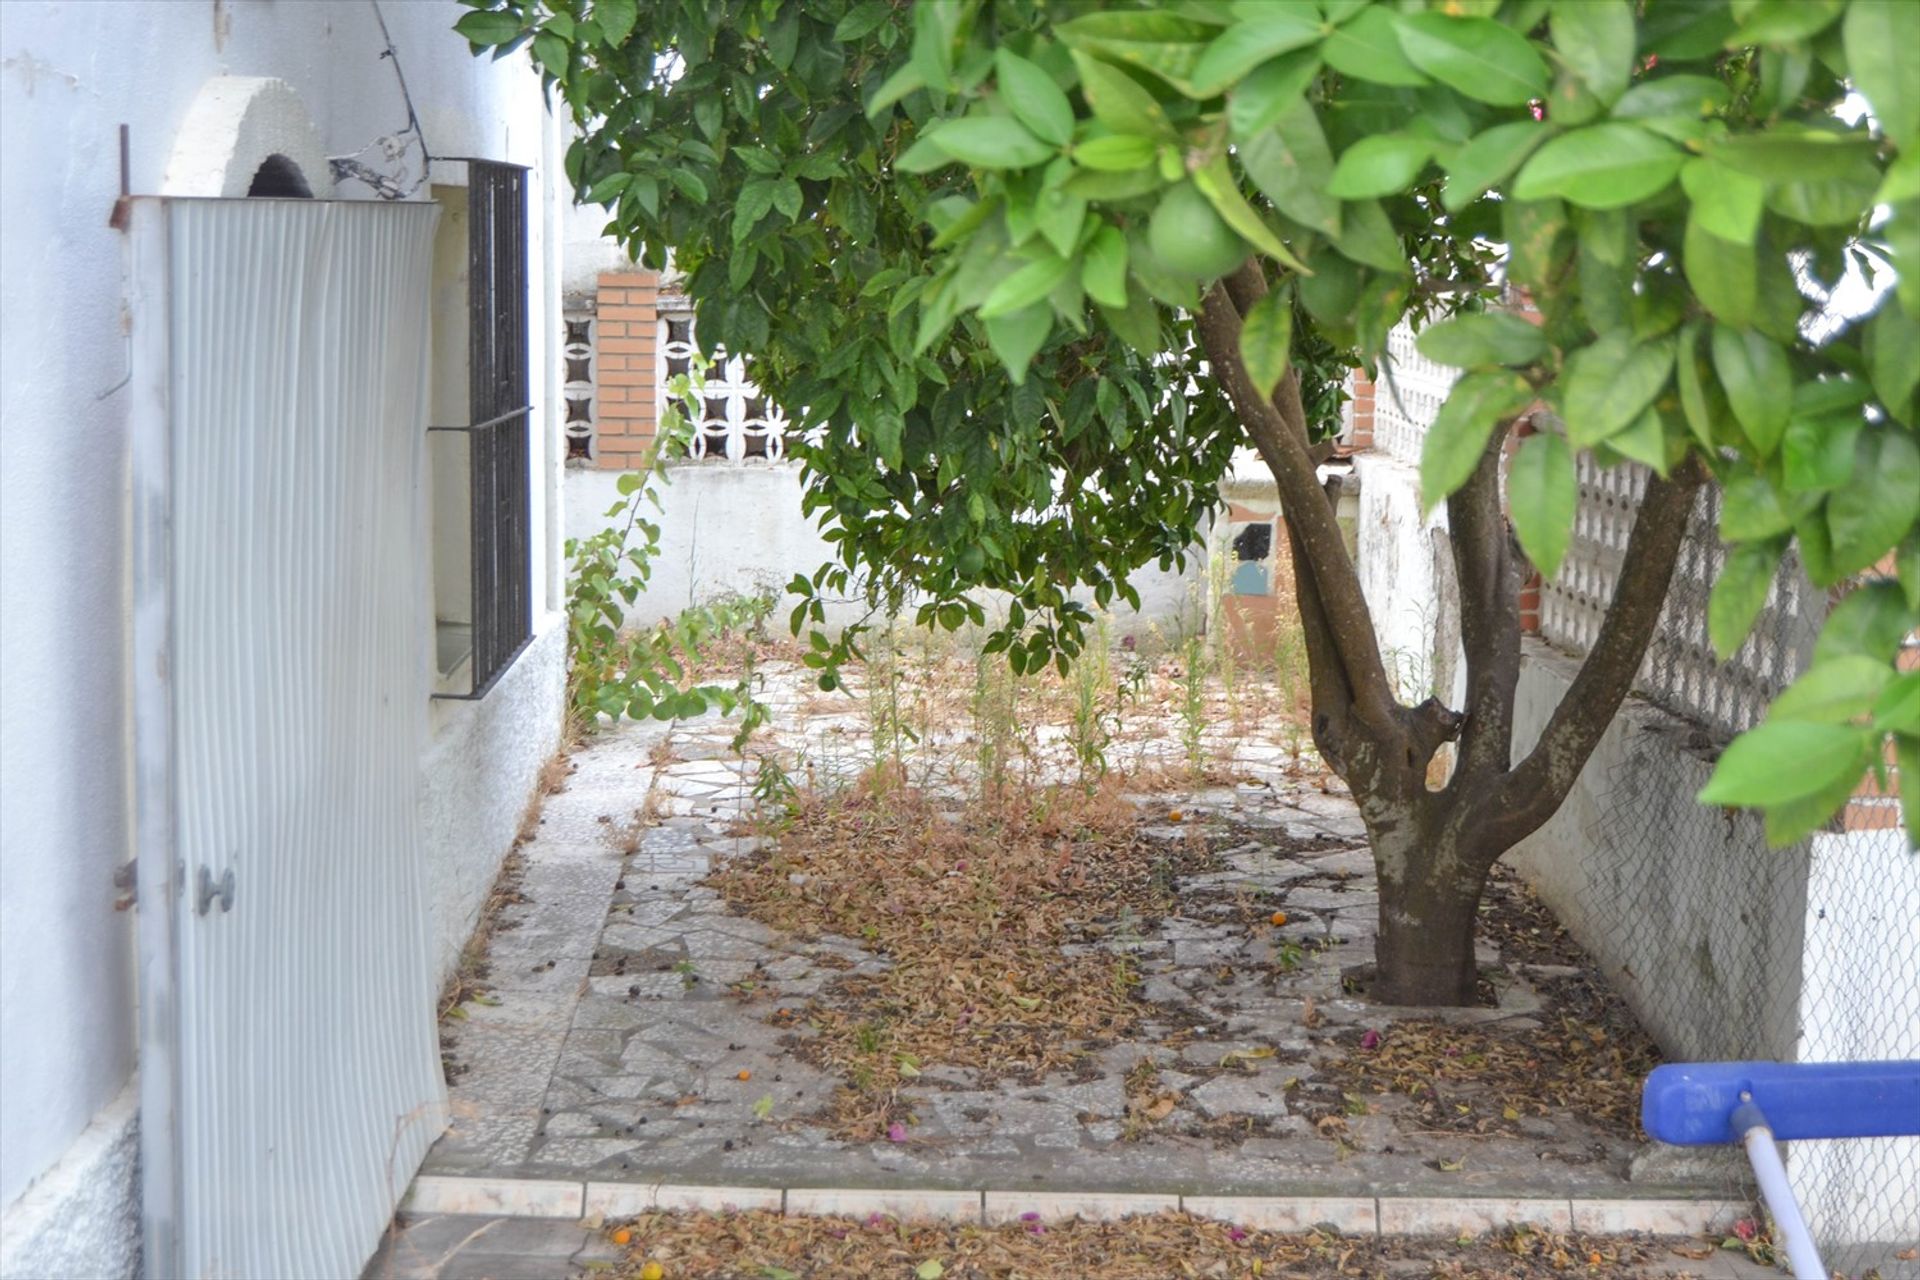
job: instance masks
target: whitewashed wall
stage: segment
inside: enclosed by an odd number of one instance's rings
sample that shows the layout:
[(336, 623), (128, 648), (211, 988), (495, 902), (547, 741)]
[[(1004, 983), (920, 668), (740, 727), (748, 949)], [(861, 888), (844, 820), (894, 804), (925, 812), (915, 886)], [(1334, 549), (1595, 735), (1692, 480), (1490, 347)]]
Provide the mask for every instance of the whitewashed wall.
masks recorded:
[[(114, 911), (114, 871), (128, 860), (125, 632), (127, 410), (121, 240), (106, 224), (119, 188), (117, 125), (131, 125), (130, 188), (159, 193), (184, 115), (205, 81), (226, 74), (284, 79), (310, 112), (327, 154), (353, 153), (404, 126), (407, 115), (370, 6), (360, 0), (85, 0), (7, 0), (0, 8), (0, 299), (7, 339), (0, 389), (0, 865), (0, 1275), (128, 1275), (139, 1228), (129, 1159), (136, 1118), (121, 1099), (134, 1069), (132, 914)], [(450, 27), (462, 10), (450, 0), (415, 0), (383, 6), (429, 145), (440, 155), (482, 155), (536, 166), (532, 271), (540, 286), (530, 316), (541, 404), (557, 399), (544, 347), (557, 322), (560, 196), (542, 179), (558, 173), (558, 140), (525, 60), (474, 60)], [(537, 759), (558, 735), (558, 666), (549, 655), (520, 674), (541, 687), (516, 741), (455, 749), (452, 740), (486, 734), (482, 709), (437, 713), (437, 745), (424, 762), (430, 794), (525, 797)], [(428, 834), (430, 855), (468, 886), (503, 852), (512, 830), (504, 814), (481, 809), (464, 829)], [(542, 444), (536, 472), (536, 600), (557, 602), (558, 456)]]
[[(662, 510), (647, 513), (662, 526), (661, 546), (648, 590), (633, 613), (632, 622), (643, 625), (671, 618), (685, 608), (725, 595), (783, 589), (796, 573), (811, 575), (836, 554), (801, 508), (802, 484), (798, 463), (736, 464), (717, 462), (688, 462), (670, 469), (670, 482), (660, 491)], [(1132, 581), (1141, 598), (1140, 621), (1169, 622), (1205, 607), (1204, 532), (1186, 572), (1164, 572), (1150, 566)], [(578, 468), (566, 472), (566, 536), (589, 537), (609, 525), (606, 512), (617, 500), (618, 472)], [(859, 620), (865, 605), (850, 601), (829, 610), (831, 625)], [(1136, 616), (1122, 604), (1117, 607), (1116, 618)]]

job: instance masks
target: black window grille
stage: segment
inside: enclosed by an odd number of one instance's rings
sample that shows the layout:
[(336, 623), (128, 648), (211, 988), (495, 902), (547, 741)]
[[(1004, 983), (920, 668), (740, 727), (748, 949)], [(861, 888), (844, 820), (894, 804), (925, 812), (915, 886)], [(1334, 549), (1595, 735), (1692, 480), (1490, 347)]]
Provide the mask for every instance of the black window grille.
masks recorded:
[(523, 166), (469, 159), (468, 317), (470, 424), (435, 428), (465, 433), (470, 463), (471, 685), (466, 693), (440, 693), (435, 696), (465, 699), (483, 698), (531, 640), (531, 508), (527, 261), (527, 171)]

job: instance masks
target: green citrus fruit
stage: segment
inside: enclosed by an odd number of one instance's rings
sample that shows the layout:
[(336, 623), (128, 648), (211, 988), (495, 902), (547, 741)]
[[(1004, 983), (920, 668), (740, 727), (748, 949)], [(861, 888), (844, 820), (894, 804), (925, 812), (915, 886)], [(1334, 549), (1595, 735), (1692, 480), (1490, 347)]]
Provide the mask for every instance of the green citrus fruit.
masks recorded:
[(1151, 216), (1148, 239), (1153, 256), (1170, 271), (1201, 280), (1213, 280), (1237, 267), (1251, 250), (1218, 214), (1203, 193), (1190, 183), (1183, 183), (1169, 190)]

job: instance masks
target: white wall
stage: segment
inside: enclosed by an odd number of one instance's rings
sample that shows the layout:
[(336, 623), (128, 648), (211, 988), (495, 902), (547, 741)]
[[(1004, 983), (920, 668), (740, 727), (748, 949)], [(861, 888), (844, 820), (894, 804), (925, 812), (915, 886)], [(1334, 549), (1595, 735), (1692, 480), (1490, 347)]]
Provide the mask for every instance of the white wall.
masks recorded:
[[(1814, 836), (1806, 897), (1804, 969), (1800, 999), (1801, 1061), (1920, 1060), (1920, 864), (1900, 830), (1882, 829)], [(1914, 1244), (1914, 1224), (1920, 1223), (1920, 1137), (1830, 1142), (1808, 1141), (1789, 1144), (1788, 1169), (1811, 1228), (1820, 1239), (1883, 1242), (1888, 1255)], [(1828, 1260), (1858, 1274), (1864, 1264), (1857, 1256)], [(1894, 1257), (1877, 1258), (1892, 1276)]]
[[(745, 465), (688, 462), (669, 469), (670, 482), (660, 490), (662, 509), (646, 513), (661, 525), (661, 545), (649, 587), (631, 616), (639, 626), (673, 617), (683, 609), (729, 593), (750, 594), (766, 589), (781, 591), (797, 572), (811, 576), (822, 564), (836, 559), (835, 551), (801, 509), (802, 485), (799, 464)], [(1161, 572), (1151, 565), (1134, 576), (1133, 583), (1141, 598), (1139, 617), (1153, 622), (1194, 615), (1205, 605), (1204, 530), (1186, 572)], [(575, 467), (566, 473), (566, 535), (570, 538), (589, 537), (610, 525), (606, 513), (620, 497), (616, 488), (620, 472)], [(829, 623), (836, 626), (859, 620), (866, 608), (857, 601), (829, 609)], [(1122, 603), (1116, 602), (1115, 619), (1136, 616)]]
[(1459, 707), (1465, 690), (1464, 656), (1452, 603), (1456, 597), (1445, 507), (1440, 507), (1424, 518), (1420, 510), (1417, 470), (1384, 454), (1358, 454), (1353, 461), (1359, 484), (1356, 520), (1356, 566), (1373, 621), (1382, 657), (1402, 699), (1413, 703), (1435, 694)]
[[(128, 860), (125, 633), (127, 411), (121, 239), (106, 223), (119, 187), (117, 125), (131, 125), (130, 184), (135, 193), (159, 192), (180, 121), (205, 81), (224, 74), (283, 78), (306, 105), (328, 154), (354, 153), (403, 128), (407, 115), (370, 6), (360, 0), (85, 0), (7, 0), (0, 5), (0, 299), (6, 335), (0, 380), (0, 915), (0, 1197), (10, 1250), (32, 1205), (19, 1199), (122, 1090), (134, 1068), (132, 914), (114, 912), (113, 871)], [(525, 59), (474, 60), (450, 27), (463, 10), (450, 0), (412, 0), (383, 7), (428, 143), (437, 154), (504, 158), (558, 176), (560, 142)], [(436, 714), (439, 737), (425, 764), (433, 790), (435, 769), (488, 773), (500, 794), (531, 783), (530, 741), (548, 750), (558, 733), (558, 703), (525, 725), (528, 742), (501, 743), (481, 715)], [(547, 349), (557, 322), (560, 200), (536, 175), (531, 266), (541, 285), (530, 315), (539, 423), (559, 392)], [(559, 452), (542, 441), (535, 471), (535, 600), (556, 604)], [(7, 1254), (0, 1272), (41, 1275), (44, 1256)], [(550, 658), (527, 681), (550, 694), (555, 687)], [(462, 877), (480, 876), (471, 846), (458, 850)], [(488, 747), (449, 746), (446, 734), (479, 734)], [(469, 832), (497, 842), (499, 822)], [(456, 856), (429, 835), (437, 860)], [(351, 181), (338, 194), (368, 194)], [(322, 195), (326, 175), (307, 175)]]

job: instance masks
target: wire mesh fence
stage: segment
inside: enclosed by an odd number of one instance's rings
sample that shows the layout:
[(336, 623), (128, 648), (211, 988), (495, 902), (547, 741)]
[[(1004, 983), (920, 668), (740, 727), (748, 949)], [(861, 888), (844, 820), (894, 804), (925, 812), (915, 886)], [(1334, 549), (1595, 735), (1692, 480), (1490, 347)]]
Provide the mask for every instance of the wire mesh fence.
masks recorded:
[[(1850, 806), (1834, 828), (1785, 849), (1770, 848), (1755, 814), (1702, 808), (1694, 799), (1727, 741), (1762, 718), (1768, 702), (1804, 668), (1827, 603), (1792, 562), (1783, 567), (1755, 632), (1732, 661), (1719, 663), (1706, 639), (1706, 602), (1723, 559), (1715, 534), (1718, 495), (1708, 490), (1698, 503), (1665, 610), (1636, 687), (1643, 702), (1624, 711), (1614, 747), (1596, 756), (1598, 802), (1585, 813), (1579, 911), (1611, 960), (1608, 973), (1667, 1052), (1679, 1058), (1816, 1062), (1920, 1059), (1920, 865), (1884, 801), (1868, 796)], [(1920, 1275), (1920, 1139), (1852, 1139), (1789, 1144), (1789, 1175), (1828, 1267), (1848, 1280), (1913, 1280)], [(1610, 599), (1645, 478), (1636, 468), (1599, 469), (1583, 459), (1580, 515), (1567, 569), (1542, 595), (1543, 638), (1572, 654), (1585, 652)], [(1746, 1166), (1731, 1151), (1717, 1169), (1730, 1197), (1748, 1193)]]

